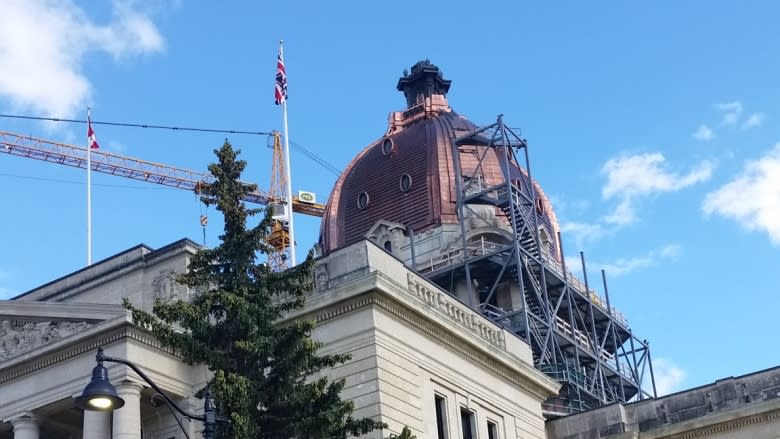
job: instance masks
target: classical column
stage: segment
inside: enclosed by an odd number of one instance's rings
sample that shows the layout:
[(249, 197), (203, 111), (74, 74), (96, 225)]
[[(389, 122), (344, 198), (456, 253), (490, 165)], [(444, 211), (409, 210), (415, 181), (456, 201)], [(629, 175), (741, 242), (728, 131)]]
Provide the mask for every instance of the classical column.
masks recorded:
[(106, 439), (111, 437), (111, 412), (86, 411), (85, 409), (83, 419), (83, 434), (82, 439)]
[(35, 418), (32, 414), (26, 413), (22, 415), (14, 418), (9, 421), (13, 424), (14, 439), (39, 439), (39, 430), (37, 422)]
[(113, 439), (141, 439), (140, 395), (140, 393), (143, 387), (139, 384), (128, 381), (124, 381), (116, 385), (117, 394), (125, 401), (125, 405), (121, 408), (113, 412)]

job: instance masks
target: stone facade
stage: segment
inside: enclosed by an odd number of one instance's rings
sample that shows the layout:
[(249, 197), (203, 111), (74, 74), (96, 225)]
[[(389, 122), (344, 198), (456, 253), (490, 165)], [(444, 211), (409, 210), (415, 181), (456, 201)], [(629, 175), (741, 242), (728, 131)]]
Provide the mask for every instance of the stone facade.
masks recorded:
[[(316, 290), (309, 295), (305, 309), (289, 317), (315, 319), (318, 323), (313, 336), (324, 343), (325, 353), (351, 353), (353, 359), (327, 373), (333, 379), (345, 379), (344, 398), (354, 401), (358, 416), (371, 416), (386, 422), (390, 429), (367, 436), (378, 439), (409, 426), (419, 439), (460, 438), (467, 423), (474, 437), (510, 439), (735, 438), (776, 439), (780, 434), (780, 368), (754, 373), (656, 399), (606, 407), (544, 423), (541, 402), (557, 391), (558, 385), (533, 367), (531, 349), (521, 340), (465, 305), (466, 300), (455, 298), (407, 268), (402, 261), (369, 240), (333, 252), (319, 260), (315, 270)], [(189, 240), (182, 240), (157, 250), (140, 245), (0, 304), (0, 439), (75, 438), (182, 439), (183, 433), (166, 407), (151, 403), (154, 392), (131, 369), (107, 362), (110, 378), (127, 403), (125, 407), (109, 415), (76, 410), (73, 400), (88, 382), (97, 348), (104, 347), (107, 355), (132, 360), (186, 410), (198, 413), (203, 403), (191, 397), (209, 378), (205, 368), (188, 366), (131, 323), (129, 314), (120, 305), (123, 297), (148, 310), (156, 297), (165, 300), (188, 300), (190, 292), (173, 281), (173, 274), (183, 272), (198, 246)], [(200, 423), (182, 421), (190, 437), (199, 437)], [(398, 228), (389, 223), (374, 232), (392, 236)]]
[(346, 381), (343, 397), (354, 400), (358, 415), (379, 417), (390, 426), (389, 430), (369, 437), (384, 437), (408, 425), (419, 438), (435, 438), (437, 434), (436, 397), (443, 401), (448, 439), (460, 437), (462, 410), (473, 414), (477, 436), (487, 438), (488, 420), (495, 425), (502, 438), (545, 438), (541, 402), (559, 389), (557, 384), (533, 368), (530, 348), (514, 335), (492, 323), (441, 289), (408, 270), (403, 263), (367, 240), (334, 252), (319, 261), (319, 281), (322, 289), (308, 298), (306, 308), (292, 318), (315, 318), (318, 323), (313, 336), (323, 342), (328, 352), (352, 352), (352, 361), (331, 371), (329, 376)]
[(755, 439), (777, 439), (780, 435), (780, 367), (738, 377), (723, 379), (711, 384), (654, 399), (624, 405), (616, 404), (549, 422), (547, 427), (548, 439), (598, 439), (651, 438), (686, 439), (701, 438), (724, 439), (750, 438)]
[[(184, 437), (175, 421), (165, 407), (153, 407), (150, 401), (153, 393), (136, 374), (121, 364), (106, 363), (111, 381), (123, 392), (126, 407), (112, 414), (84, 413), (74, 407), (73, 397), (81, 393), (95, 364), (97, 347), (104, 347), (107, 355), (128, 359), (136, 363), (165, 391), (185, 407), (197, 408), (200, 403), (190, 397), (207, 378), (203, 369), (184, 365), (177, 357), (162, 349), (155, 340), (132, 325), (129, 314), (119, 305), (124, 296), (146, 309), (150, 309), (155, 297), (186, 297), (186, 291), (177, 285), (166, 284), (172, 272), (181, 272), (198, 246), (185, 239), (156, 250), (140, 245), (30, 291), (10, 301), (0, 301), (0, 434), (0, 438), (69, 438), (102, 439), (112, 437), (111, 428), (113, 423), (113, 437), (140, 438), (142, 428), (145, 438), (179, 439)], [(200, 426), (184, 422), (190, 434), (196, 433)]]
[[(440, 422), (450, 438), (460, 437), (465, 412), (479, 437), (487, 437), (487, 428), (496, 428), (502, 438), (543, 438), (545, 434), (540, 402), (557, 391), (557, 384), (533, 368), (530, 348), (515, 337), (404, 267), (403, 263), (367, 240), (333, 253), (319, 261), (316, 271), (317, 288), (308, 299), (305, 309), (290, 318), (312, 318), (319, 321), (313, 336), (324, 343), (324, 352), (352, 353), (352, 360), (328, 372), (332, 379), (346, 379), (343, 397), (354, 401), (359, 416), (372, 416), (387, 422), (390, 429), (367, 436), (380, 439), (409, 425), (419, 438), (436, 437)], [(146, 333), (134, 327), (127, 312), (120, 305), (123, 297), (148, 310), (155, 299), (187, 300), (190, 292), (173, 281), (173, 274), (183, 272), (197, 245), (185, 239), (156, 250), (141, 245), (47, 284), (0, 305), (0, 439), (75, 438), (184, 438), (180, 429), (166, 408), (151, 403), (154, 392), (130, 368), (106, 362), (111, 380), (127, 403), (113, 414), (84, 413), (72, 403), (88, 381), (97, 348), (102, 346), (110, 356), (128, 359), (144, 370), (161, 388), (188, 409), (197, 413), (202, 403), (191, 397), (209, 376), (202, 367), (188, 367)], [(198, 437), (200, 424), (183, 422), (191, 437)], [(436, 404), (443, 404), (444, 418), (436, 418)]]

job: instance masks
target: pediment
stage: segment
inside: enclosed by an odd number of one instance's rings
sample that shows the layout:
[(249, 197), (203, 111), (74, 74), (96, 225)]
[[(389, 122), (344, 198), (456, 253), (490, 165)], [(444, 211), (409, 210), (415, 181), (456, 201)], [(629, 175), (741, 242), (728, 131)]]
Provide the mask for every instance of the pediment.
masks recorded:
[(0, 301), (0, 368), (2, 368), (2, 363), (37, 350), (45, 350), (48, 346), (58, 344), (66, 340), (75, 340), (82, 334), (89, 332), (106, 322), (120, 320), (130, 321), (128, 313), (122, 306), (72, 303), (32, 302)]
[(384, 220), (378, 220), (369, 230), (365, 235), (366, 238), (370, 240), (376, 240), (380, 236), (386, 234), (390, 234), (394, 232), (398, 232), (405, 233), (407, 229), (403, 224), (388, 221)]

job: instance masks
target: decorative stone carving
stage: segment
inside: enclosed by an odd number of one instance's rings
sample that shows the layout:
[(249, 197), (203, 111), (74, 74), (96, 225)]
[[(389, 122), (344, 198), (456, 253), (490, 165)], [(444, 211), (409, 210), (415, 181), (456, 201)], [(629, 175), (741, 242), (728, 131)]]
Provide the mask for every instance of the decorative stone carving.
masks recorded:
[(178, 283), (176, 280), (177, 273), (170, 271), (169, 273), (161, 272), (161, 274), (152, 281), (152, 287), (155, 299), (158, 299), (164, 303), (168, 303), (177, 300), (181, 299), (186, 287)]
[(466, 206), (465, 212), (466, 226), (467, 230), (471, 230), (486, 227), (500, 227), (499, 221), (497, 217), (493, 206), (485, 205), (470, 204)]
[(94, 325), (85, 321), (63, 321), (25, 322), (21, 323), (8, 320), (0, 320), (0, 362), (48, 343), (61, 339), (90, 328)]
[(321, 263), (316, 266), (315, 271), (315, 279), (316, 291), (320, 293), (325, 292), (328, 288), (329, 280), (329, 276), (327, 266), (325, 263)]
[(502, 349), (506, 349), (506, 346), (503, 334), (500, 328), (493, 324), (487, 323), (485, 318), (475, 312), (463, 306), (444, 292), (432, 289), (421, 283), (415, 275), (407, 273), (408, 287), (408, 292), (431, 307), (438, 310), (458, 325), (468, 329), (484, 340)]
[(380, 220), (366, 233), (365, 237), (392, 254), (397, 254), (401, 247), (406, 242), (406, 227), (399, 223), (388, 222), (384, 220)]

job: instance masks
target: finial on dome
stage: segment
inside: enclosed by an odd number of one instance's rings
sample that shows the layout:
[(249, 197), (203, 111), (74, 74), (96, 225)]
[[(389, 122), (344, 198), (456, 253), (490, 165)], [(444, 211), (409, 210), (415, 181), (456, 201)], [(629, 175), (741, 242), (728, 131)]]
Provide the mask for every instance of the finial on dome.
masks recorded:
[(451, 80), (445, 80), (439, 68), (427, 59), (415, 63), (411, 68), (411, 74), (404, 70), (404, 76), (400, 78), (397, 85), (397, 89), (404, 92), (407, 103), (407, 108), (413, 107), (432, 95), (439, 95), (446, 96), (451, 84)]

